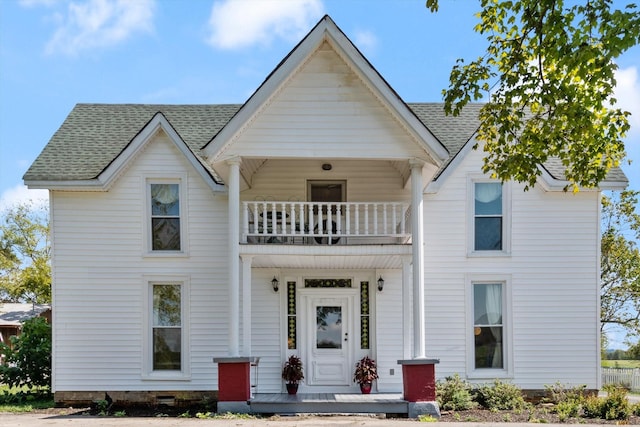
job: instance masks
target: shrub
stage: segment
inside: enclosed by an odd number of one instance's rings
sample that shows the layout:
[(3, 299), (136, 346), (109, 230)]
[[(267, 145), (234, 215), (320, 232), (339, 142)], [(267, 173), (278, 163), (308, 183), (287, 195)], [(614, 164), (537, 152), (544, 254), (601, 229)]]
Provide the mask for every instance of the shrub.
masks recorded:
[(0, 344), (0, 351), (6, 355), (6, 365), (0, 366), (0, 382), (16, 387), (38, 388), (39, 387), (50, 388), (51, 374), (51, 351), (52, 347), (51, 334), (51, 328), (44, 318), (37, 317), (26, 320), (23, 324), (22, 332), (19, 336), (11, 338), (13, 349), (4, 344)]
[(489, 385), (483, 385), (476, 390), (476, 401), (482, 406), (490, 410), (508, 410), (521, 409), (525, 407), (525, 402), (521, 390), (516, 386), (510, 383), (495, 380), (493, 384)]
[(576, 402), (580, 403), (584, 400), (586, 385), (582, 385), (568, 388), (559, 382), (557, 382), (553, 385), (546, 385), (545, 387), (548, 396), (547, 400), (552, 403), (557, 404), (564, 402)]
[(448, 410), (459, 411), (471, 409), (476, 406), (472, 396), (472, 386), (467, 382), (460, 378), (458, 374), (456, 374), (452, 377), (448, 377), (443, 381), (437, 381), (436, 388), (437, 401), (440, 407), (444, 410)]
[(583, 401), (582, 405), (583, 411), (583, 415), (587, 418), (601, 418), (603, 403), (603, 399), (601, 399), (596, 396), (587, 396)]
[(560, 422), (564, 422), (570, 418), (574, 418), (579, 416), (580, 412), (581, 405), (579, 401), (566, 400), (568, 401), (563, 401), (557, 404), (554, 409), (559, 418)]
[(608, 395), (603, 399), (602, 412), (601, 418), (604, 418), (608, 420), (627, 420), (631, 414), (631, 408), (627, 396), (627, 391), (624, 387), (610, 386), (605, 386), (604, 388)]

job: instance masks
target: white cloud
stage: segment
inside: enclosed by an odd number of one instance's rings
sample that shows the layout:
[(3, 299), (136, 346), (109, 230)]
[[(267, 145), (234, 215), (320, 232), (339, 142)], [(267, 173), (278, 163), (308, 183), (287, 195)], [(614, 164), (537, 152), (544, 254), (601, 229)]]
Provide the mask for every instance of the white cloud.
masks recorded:
[(640, 135), (640, 81), (637, 68), (633, 66), (625, 69), (618, 69), (615, 74), (616, 82), (615, 96), (617, 100), (615, 106), (631, 113), (629, 120), (631, 126), (631, 130), (630, 134)]
[(6, 190), (0, 194), (0, 212), (22, 203), (26, 203), (32, 201), (37, 204), (42, 203), (48, 203), (48, 190), (30, 190), (25, 186), (20, 184)]
[(370, 31), (362, 30), (358, 30), (355, 35), (354, 39), (354, 43), (361, 51), (366, 52), (370, 55), (374, 52), (377, 45), (377, 39), (374, 33)]
[(19, 0), (19, 4), (23, 7), (27, 7), (27, 8), (31, 7), (40, 6), (46, 6), (50, 7), (61, 0)]
[(84, 51), (112, 46), (125, 40), (135, 32), (151, 32), (153, 28), (153, 18), (155, 7), (155, 0), (89, 0), (83, 3), (73, 2), (68, 4), (66, 13), (56, 15), (59, 26), (45, 48), (47, 54), (61, 53), (72, 56)]
[(289, 40), (299, 40), (323, 14), (323, 5), (321, 0), (223, 0), (214, 3), (209, 22), (210, 35), (207, 42), (215, 48), (226, 49), (242, 48), (256, 44), (269, 44), (273, 39), (278, 38)]

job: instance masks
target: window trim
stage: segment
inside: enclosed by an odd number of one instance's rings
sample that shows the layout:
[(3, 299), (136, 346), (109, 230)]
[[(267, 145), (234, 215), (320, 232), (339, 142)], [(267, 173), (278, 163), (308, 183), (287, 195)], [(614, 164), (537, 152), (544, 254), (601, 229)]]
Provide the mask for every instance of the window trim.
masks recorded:
[[(188, 177), (186, 173), (173, 173), (169, 172), (163, 177), (149, 175), (144, 177), (144, 186), (145, 190), (144, 205), (144, 210), (145, 216), (143, 221), (145, 242), (143, 257), (188, 257), (188, 253), (187, 244), (188, 226), (187, 222), (188, 214), (187, 192), (185, 188)], [(151, 188), (151, 184), (178, 184), (179, 192), (179, 199), (180, 241), (180, 250), (153, 250), (152, 238), (153, 234), (152, 229)]]
[[(466, 374), (469, 379), (513, 378), (513, 330), (512, 307), (512, 296), (511, 275), (504, 275), (473, 274), (466, 277), (466, 321), (465, 323), (467, 348), (466, 353)], [(474, 327), (474, 286), (477, 284), (498, 284), (502, 285), (502, 310), (503, 344), (503, 368), (496, 369), (492, 368), (475, 368), (475, 343), (473, 331)]]
[[(169, 276), (153, 275), (155, 276), (144, 276), (143, 303), (143, 343), (142, 380), (162, 380), (185, 381), (191, 380), (191, 366), (190, 362), (191, 356), (189, 353), (190, 345), (190, 329), (189, 325), (190, 313), (189, 309), (190, 305), (190, 280), (188, 276)], [(179, 285), (181, 289), (181, 368), (180, 370), (153, 370), (153, 285)]]
[(499, 181), (478, 175), (469, 175), (467, 185), (467, 228), (469, 231), (467, 234), (467, 257), (506, 257), (511, 256), (511, 219), (512, 215), (511, 202), (511, 182), (506, 182), (502, 183), (502, 250), (475, 250), (475, 183), (501, 183)]

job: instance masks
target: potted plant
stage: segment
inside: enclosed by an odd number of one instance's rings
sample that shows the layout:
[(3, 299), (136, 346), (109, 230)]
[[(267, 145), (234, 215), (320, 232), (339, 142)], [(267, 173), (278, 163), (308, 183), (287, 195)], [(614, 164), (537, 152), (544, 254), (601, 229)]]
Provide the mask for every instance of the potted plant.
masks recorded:
[(285, 363), (283, 367), (282, 374), (282, 378), (285, 380), (288, 394), (296, 394), (298, 387), (299, 382), (304, 379), (303, 368), (300, 358), (292, 354)]
[(359, 384), (362, 394), (369, 394), (371, 390), (372, 384), (374, 380), (378, 379), (377, 369), (377, 365), (375, 361), (367, 356), (365, 356), (356, 364), (356, 368), (354, 374), (353, 381)]

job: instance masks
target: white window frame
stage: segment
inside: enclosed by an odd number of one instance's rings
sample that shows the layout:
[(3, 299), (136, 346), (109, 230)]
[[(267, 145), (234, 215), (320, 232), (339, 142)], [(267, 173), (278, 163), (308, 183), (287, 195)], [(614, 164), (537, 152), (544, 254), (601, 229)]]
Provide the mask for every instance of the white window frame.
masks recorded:
[[(474, 274), (466, 276), (466, 334), (467, 338), (466, 365), (466, 374), (469, 379), (513, 378), (513, 341), (512, 296), (511, 275), (496, 275)], [(474, 286), (480, 284), (498, 284), (502, 285), (502, 317), (503, 339), (503, 368), (482, 368), (476, 369), (475, 364), (474, 309)]]
[(469, 175), (467, 183), (467, 230), (470, 230), (467, 234), (467, 256), (472, 257), (503, 257), (511, 255), (511, 219), (512, 215), (511, 202), (511, 182), (506, 182), (502, 183), (502, 250), (475, 250), (475, 183), (500, 183), (500, 181), (495, 180), (482, 176)]
[[(190, 313), (190, 279), (186, 276), (145, 276), (143, 294), (144, 303), (143, 308), (143, 359), (142, 364), (143, 368), (142, 377), (143, 380), (163, 380), (186, 381), (191, 380), (191, 367), (190, 362), (191, 356), (189, 352), (190, 346), (190, 329), (189, 325)], [(153, 370), (153, 289), (154, 285), (179, 285), (181, 289), (181, 370)]]
[[(144, 257), (188, 257), (188, 251), (187, 246), (188, 225), (187, 221), (188, 215), (188, 209), (186, 185), (188, 178), (187, 174), (183, 173), (174, 173), (168, 172), (163, 176), (146, 176), (144, 179), (145, 195), (144, 200), (144, 209), (145, 217), (143, 222), (144, 228), (145, 244)], [(180, 250), (176, 251), (170, 250), (153, 250), (152, 234), (151, 184), (178, 184), (179, 190)]]

